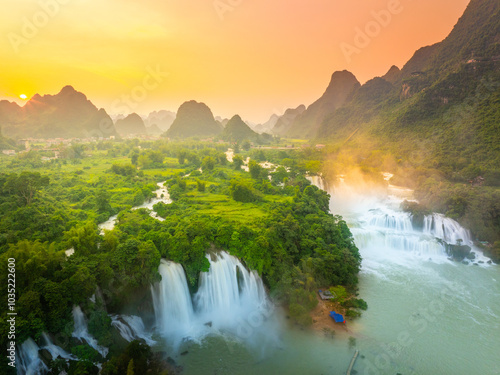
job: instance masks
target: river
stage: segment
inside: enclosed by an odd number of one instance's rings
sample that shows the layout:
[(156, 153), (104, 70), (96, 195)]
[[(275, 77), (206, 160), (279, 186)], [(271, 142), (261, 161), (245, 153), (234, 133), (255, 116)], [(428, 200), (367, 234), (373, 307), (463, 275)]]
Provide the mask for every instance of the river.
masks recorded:
[[(491, 264), (471, 242), (468, 231), (452, 220), (436, 214), (426, 218), (423, 228), (414, 228), (410, 216), (398, 209), (402, 199), (411, 199), (412, 190), (390, 186), (386, 191), (348, 186), (342, 178), (335, 187), (328, 187), (321, 178), (310, 178), (314, 184), (331, 193), (330, 209), (333, 214), (341, 214), (350, 227), (363, 259), (359, 280), (359, 295), (367, 301), (369, 307), (360, 318), (348, 322), (348, 332), (338, 333), (332, 338), (290, 327), (283, 311), (273, 305), (266, 296), (262, 283), (256, 274), (245, 269), (239, 260), (224, 253), (209, 256), (211, 270), (203, 278), (197, 295), (190, 295), (182, 268), (174, 263), (163, 261), (160, 270), (164, 280), (152, 287), (157, 322), (153, 332), (145, 328), (140, 317), (113, 316), (113, 324), (128, 341), (138, 337), (154, 344), (150, 334), (160, 341), (154, 350), (167, 350), (188, 375), (204, 374), (298, 374), (344, 374), (356, 349), (361, 352), (353, 368), (357, 374), (437, 374), (441, 375), (500, 374), (498, 351), (500, 347), (500, 275), (498, 265)], [(448, 260), (442, 240), (453, 243), (459, 240), (472, 246), (477, 258), (469, 264)], [(38, 358), (38, 347), (31, 339), (25, 342), (21, 351), (26, 367), (39, 368), (43, 374), (43, 365)], [(86, 322), (78, 307), (74, 308), (76, 336), (86, 336)], [(156, 198), (142, 206), (150, 209), (158, 201), (169, 202), (168, 193), (160, 182)], [(101, 229), (112, 229), (116, 217), (101, 225)], [(55, 347), (47, 339), (47, 348)]]
[[(451, 221), (443, 222), (444, 218), (436, 216), (435, 220), (442, 220), (432, 228), (413, 229), (409, 215), (400, 211), (399, 204), (405, 198), (411, 198), (411, 190), (392, 186), (386, 191), (357, 191), (341, 182), (337, 187), (329, 190), (332, 196), (330, 204), (331, 213), (343, 215), (352, 231), (363, 258), (362, 270), (359, 276), (360, 296), (367, 301), (369, 307), (359, 319), (348, 322), (349, 332), (330, 338), (291, 328), (286, 323), (281, 312), (275, 313), (275, 328), (269, 333), (279, 338), (271, 345), (247, 347), (219, 337), (212, 337), (202, 342), (189, 345), (189, 353), (177, 359), (188, 374), (344, 374), (356, 348), (361, 352), (353, 368), (357, 374), (438, 374), (443, 375), (500, 374), (500, 362), (497, 355), (500, 344), (500, 275), (498, 266), (488, 264), (487, 260), (475, 247), (477, 265), (467, 265), (448, 259), (439, 237), (468, 237), (468, 232)], [(314, 183), (327, 190), (322, 179), (314, 179)], [(349, 343), (348, 336), (355, 337), (355, 344)], [(449, 233), (440, 233), (444, 227)]]

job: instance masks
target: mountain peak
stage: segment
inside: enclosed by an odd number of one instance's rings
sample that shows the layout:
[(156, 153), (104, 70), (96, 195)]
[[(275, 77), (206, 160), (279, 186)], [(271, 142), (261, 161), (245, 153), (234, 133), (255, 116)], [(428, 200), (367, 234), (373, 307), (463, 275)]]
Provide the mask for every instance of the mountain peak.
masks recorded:
[(223, 132), (223, 136), (226, 140), (233, 141), (241, 141), (247, 139), (254, 139), (257, 135), (241, 118), (240, 116), (236, 114), (227, 123)]
[(70, 85), (67, 85), (63, 87), (59, 93), (60, 95), (62, 94), (66, 94), (78, 92)]
[(179, 108), (175, 119), (166, 134), (169, 137), (176, 137), (183, 138), (199, 136), (212, 136), (220, 133), (222, 129), (220, 124), (217, 123), (210, 108), (204, 103), (191, 100), (182, 104)]
[(146, 134), (147, 132), (143, 119), (136, 113), (132, 113), (123, 119), (117, 120), (115, 126), (117, 132), (121, 135), (125, 136), (129, 135)]
[(308, 107), (303, 113), (296, 117), (290, 125), (290, 136), (294, 136), (311, 137), (315, 135), (325, 117), (344, 104), (353, 92), (360, 87), (360, 83), (352, 73), (346, 70), (341, 71), (337, 71), (333, 73), (329, 84), (326, 90), (322, 96)]
[(116, 134), (114, 127), (110, 127), (104, 135), (101, 124), (103, 120), (112, 121), (104, 110), (98, 110), (87, 98), (83, 93), (77, 91), (69, 85), (62, 88), (57, 95), (45, 95), (35, 94), (20, 110), (12, 109), (6, 113), (0, 113), (0, 122), (4, 122), (4, 129), (6, 134), (11, 137), (40, 137), (44, 138), (59, 137), (67, 138), (78, 137), (105, 137)]
[(381, 77), (383, 79), (388, 82), (393, 83), (395, 83), (398, 79), (400, 75), (401, 71), (396, 65), (393, 65), (385, 75)]

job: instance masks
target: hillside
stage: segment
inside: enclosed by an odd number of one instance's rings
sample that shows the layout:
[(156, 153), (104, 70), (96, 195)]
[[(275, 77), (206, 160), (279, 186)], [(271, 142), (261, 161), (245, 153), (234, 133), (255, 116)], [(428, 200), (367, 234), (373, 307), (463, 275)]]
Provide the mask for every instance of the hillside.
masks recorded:
[(286, 133), (281, 133), (281, 135), (286, 135), (290, 137), (304, 137), (308, 138), (313, 137), (317, 134), (319, 127), (326, 116), (336, 109), (341, 107), (352, 94), (360, 85), (355, 76), (346, 70), (333, 73), (331, 80), (324, 94), (315, 102), (308, 107), (303, 113), (296, 117), (286, 130)]
[(302, 114), (303, 114), (306, 109), (305, 105), (301, 105), (294, 109), (292, 108), (287, 109), (284, 114), (277, 119), (272, 129), (272, 133), (280, 135), (283, 135), (287, 134), (291, 126), (296, 118)]
[(175, 113), (170, 111), (164, 110), (158, 111), (153, 111), (144, 119), (144, 123), (147, 128), (150, 128), (156, 125), (154, 129), (158, 128), (163, 131), (167, 131), (170, 127), (175, 119), (176, 115)]
[(147, 133), (146, 127), (142, 118), (136, 113), (133, 113), (122, 119), (117, 120), (115, 124), (116, 131), (122, 136), (138, 135), (142, 135)]
[(72, 86), (66, 86), (57, 95), (35, 95), (22, 107), (7, 101), (0, 101), (0, 123), (5, 136), (13, 138), (25, 138), (29, 137), (46, 138), (69, 138), (78, 137), (82, 138), (95, 137), (108, 137), (116, 134), (112, 121), (104, 109), (99, 109), (92, 104), (83, 93), (76, 91)]
[(340, 108), (332, 108), (322, 121), (317, 132), (312, 136), (305, 130), (299, 135), (333, 143), (331, 158), (347, 157), (365, 170), (376, 168), (387, 168), (396, 173), (395, 183), (415, 187), (417, 197), (422, 204), (453, 217), (472, 230), (475, 238), (492, 242), (500, 240), (500, 206), (500, 93), (500, 2), (493, 0), (472, 0), (452, 31), (442, 42), (419, 49), (400, 71), (393, 66), (384, 77), (371, 80), (358, 88)]
[(500, 33), (500, 2), (492, 0), (473, 0), (448, 37), (440, 43), (419, 49), (399, 73), (393, 67), (384, 78), (373, 79), (360, 87), (342, 108), (332, 110), (322, 123), (316, 137), (329, 139), (335, 142), (343, 142), (355, 131), (358, 138), (365, 138), (375, 142), (377, 147), (397, 149), (399, 155), (408, 157), (413, 153), (418, 152), (422, 161), (428, 166), (434, 165), (453, 173), (460, 173), (471, 165), (477, 165), (491, 173), (498, 169), (500, 137), (498, 118), (500, 79)]
[(258, 134), (251, 129), (241, 118), (239, 115), (235, 115), (228, 121), (222, 133), (222, 138), (228, 141), (233, 141), (252, 140), (257, 138)]
[(167, 137), (173, 138), (204, 137), (217, 135), (221, 133), (222, 129), (221, 125), (217, 123), (210, 109), (206, 104), (193, 101), (189, 101), (182, 104), (177, 111), (177, 115), (169, 130), (165, 133)]

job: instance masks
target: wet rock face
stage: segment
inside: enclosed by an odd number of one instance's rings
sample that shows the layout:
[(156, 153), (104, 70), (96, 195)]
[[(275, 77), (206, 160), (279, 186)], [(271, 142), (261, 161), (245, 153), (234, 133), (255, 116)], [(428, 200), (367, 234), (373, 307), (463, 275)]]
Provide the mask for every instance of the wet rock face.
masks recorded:
[(39, 356), (44, 363), (48, 366), (49, 365), (51, 360), (52, 360), (52, 356), (50, 352), (46, 349), (40, 349), (39, 352)]
[(471, 247), (466, 245), (452, 245), (448, 244), (446, 248), (447, 250), (448, 255), (450, 255), (453, 259), (461, 261), (465, 258), (473, 260), (475, 258), (475, 254), (471, 252)]

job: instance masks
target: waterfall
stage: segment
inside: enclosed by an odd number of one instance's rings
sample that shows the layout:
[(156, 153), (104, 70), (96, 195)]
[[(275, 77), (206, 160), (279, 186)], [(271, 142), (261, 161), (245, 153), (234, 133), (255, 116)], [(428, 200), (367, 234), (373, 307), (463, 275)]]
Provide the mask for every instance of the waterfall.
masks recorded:
[(413, 231), (412, 221), (410, 215), (405, 213), (395, 212), (389, 213), (378, 213), (369, 218), (368, 226), (393, 229), (397, 231), (408, 232)]
[(469, 231), (462, 227), (456, 221), (441, 214), (435, 214), (425, 216), (424, 221), (424, 233), (430, 234), (450, 244), (457, 244), (457, 240), (462, 240), (462, 244), (467, 245), (472, 245)]
[(266, 298), (265, 290), (262, 281), (255, 271), (250, 272), (244, 267), (238, 259), (225, 252), (221, 252), (212, 256), (206, 255), (210, 262), (210, 268), (208, 272), (201, 274), (199, 290), (195, 296), (195, 303), (197, 314), (202, 317), (211, 322), (214, 327), (218, 329), (226, 329), (231, 327), (238, 322), (240, 315), (251, 309), (264, 303)]
[(81, 306), (74, 306), (73, 309), (74, 326), (74, 330), (72, 336), (76, 338), (85, 340), (88, 344), (90, 346), (99, 352), (103, 357), (107, 357), (108, 350), (107, 348), (100, 346), (95, 338), (91, 336), (87, 329), (87, 323), (84, 315), (80, 307)]
[(49, 351), (53, 359), (60, 357), (67, 360), (71, 359), (73, 360), (77, 360), (77, 358), (71, 354), (68, 353), (60, 347), (55, 345), (51, 340), (47, 333), (43, 332), (42, 335), (46, 345), (41, 348)]
[(39, 357), (38, 352), (40, 348), (38, 346), (32, 338), (28, 338), (27, 340), (22, 343), (18, 352), (17, 375), (42, 375), (48, 372), (49, 369)]
[(153, 301), (156, 319), (156, 328), (162, 335), (171, 337), (176, 343), (180, 343), (184, 338), (191, 335), (194, 314), (193, 307), (184, 271), (181, 265), (173, 262), (166, 261), (162, 259), (159, 268), (159, 272), (162, 278), (160, 283), (152, 287), (152, 291)]
[(209, 271), (201, 273), (198, 292), (191, 298), (183, 268), (178, 264), (162, 260), (159, 269), (163, 281), (151, 287), (156, 318), (156, 328), (169, 343), (177, 350), (182, 342), (187, 339), (199, 342), (208, 335), (228, 335), (236, 339), (244, 339), (247, 343), (250, 338), (261, 337), (260, 333), (265, 331), (269, 336), (260, 342), (274, 340), (273, 329), (267, 322), (273, 311), (273, 307), (268, 300), (262, 281), (256, 272), (247, 270), (245, 266), (236, 258), (225, 252), (207, 255), (210, 265)]
[[(423, 229), (413, 227), (411, 214), (400, 211), (399, 206), (403, 199), (412, 199), (412, 191), (401, 187), (390, 186), (385, 196), (378, 195), (370, 189), (357, 189), (350, 186), (342, 179), (338, 185), (334, 187), (330, 193), (332, 196), (330, 209), (334, 213), (342, 213), (346, 219), (353, 218), (349, 223), (355, 242), (359, 248), (368, 249), (382, 257), (393, 251), (401, 251), (427, 259), (447, 258), (446, 244), (456, 244), (458, 240), (462, 240), (464, 245), (472, 245), (469, 231), (462, 227), (455, 221), (440, 214), (429, 215), (424, 217)], [(319, 178), (308, 177), (318, 188), (323, 188), (327, 185)], [(386, 174), (386, 178), (391, 176)]]
[(141, 318), (137, 316), (114, 315), (111, 316), (112, 320), (112, 325), (117, 328), (121, 335), (126, 341), (130, 342), (137, 339), (143, 339), (147, 344), (151, 346), (157, 343), (152, 339), (151, 334), (146, 331), (144, 324)]
[(310, 181), (312, 185), (313, 185), (325, 191), (328, 191), (326, 181), (324, 180), (322, 176), (312, 175), (314, 176), (306, 176), (306, 179)]

